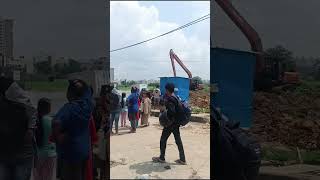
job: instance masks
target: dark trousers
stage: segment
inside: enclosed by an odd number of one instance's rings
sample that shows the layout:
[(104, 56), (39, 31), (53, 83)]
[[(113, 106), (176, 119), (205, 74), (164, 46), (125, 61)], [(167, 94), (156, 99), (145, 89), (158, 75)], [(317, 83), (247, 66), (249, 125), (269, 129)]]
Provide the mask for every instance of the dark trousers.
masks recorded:
[(85, 177), (86, 167), (86, 160), (80, 161), (82, 162), (73, 163), (62, 160), (61, 161), (61, 179), (64, 180), (85, 180), (86, 176)]
[(29, 159), (27, 159), (18, 163), (16, 162), (0, 162), (0, 180), (29, 180), (31, 176), (31, 173), (33, 165), (33, 159), (31, 158)]
[(165, 160), (165, 154), (167, 142), (168, 139), (172, 132), (174, 135), (175, 141), (178, 147), (179, 152), (180, 160), (185, 161), (185, 157), (184, 150), (180, 134), (179, 127), (178, 125), (172, 125), (174, 126), (166, 127), (163, 129), (160, 141), (160, 153), (161, 151), (160, 158), (163, 160)]

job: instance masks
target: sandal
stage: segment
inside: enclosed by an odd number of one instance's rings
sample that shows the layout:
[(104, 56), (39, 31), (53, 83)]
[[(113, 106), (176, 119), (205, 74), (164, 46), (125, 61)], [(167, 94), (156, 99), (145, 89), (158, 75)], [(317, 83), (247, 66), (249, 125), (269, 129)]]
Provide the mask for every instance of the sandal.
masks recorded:
[(183, 161), (179, 159), (175, 161), (177, 163), (182, 165), (186, 165), (187, 164), (186, 161)]
[(153, 162), (160, 163), (165, 163), (165, 160), (163, 160), (159, 157), (154, 157), (152, 158)]

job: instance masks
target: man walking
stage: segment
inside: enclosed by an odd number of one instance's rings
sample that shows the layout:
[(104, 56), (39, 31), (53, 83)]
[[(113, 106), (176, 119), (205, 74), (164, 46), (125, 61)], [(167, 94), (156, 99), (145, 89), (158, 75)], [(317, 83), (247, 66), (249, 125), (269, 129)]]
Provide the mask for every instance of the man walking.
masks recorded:
[[(155, 162), (159, 162), (161, 163), (165, 162), (165, 154), (167, 141), (172, 132), (173, 133), (175, 140), (176, 143), (178, 147), (180, 159), (179, 159), (174, 162), (184, 165), (186, 164), (186, 162), (183, 145), (182, 142), (179, 129), (180, 125), (179, 123), (179, 119), (177, 119), (177, 111), (178, 103), (179, 103), (177, 98), (174, 94), (174, 90), (175, 88), (174, 84), (170, 83), (169, 83), (165, 85), (166, 93), (167, 94), (165, 94), (162, 102), (161, 103), (162, 106), (165, 106), (166, 116), (165, 118), (167, 121), (164, 126), (161, 137), (160, 142), (160, 157), (154, 157), (151, 159)], [(161, 118), (160, 116), (160, 120), (161, 122)]]

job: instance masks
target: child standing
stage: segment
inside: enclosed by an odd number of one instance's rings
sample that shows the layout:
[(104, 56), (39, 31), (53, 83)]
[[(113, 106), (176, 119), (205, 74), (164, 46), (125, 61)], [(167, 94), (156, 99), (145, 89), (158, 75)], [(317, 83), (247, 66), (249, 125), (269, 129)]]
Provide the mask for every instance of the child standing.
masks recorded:
[(121, 127), (125, 127), (126, 125), (126, 120), (128, 109), (126, 102), (126, 93), (122, 93), (121, 106)]
[(54, 170), (56, 163), (56, 149), (55, 144), (49, 141), (49, 137), (51, 133), (52, 129), (51, 125), (52, 117), (48, 116), (51, 110), (51, 105), (50, 100), (46, 98), (43, 98), (39, 100), (37, 109), (38, 113), (38, 119), (36, 133), (36, 137), (38, 149), (38, 156), (35, 164), (34, 173), (34, 180), (52, 180), (56, 177), (54, 175)]
[(151, 110), (151, 102), (149, 93), (145, 93), (147, 92), (143, 93), (142, 106), (141, 106), (142, 111), (141, 122), (141, 126), (149, 126), (149, 124), (148, 120), (150, 116)]

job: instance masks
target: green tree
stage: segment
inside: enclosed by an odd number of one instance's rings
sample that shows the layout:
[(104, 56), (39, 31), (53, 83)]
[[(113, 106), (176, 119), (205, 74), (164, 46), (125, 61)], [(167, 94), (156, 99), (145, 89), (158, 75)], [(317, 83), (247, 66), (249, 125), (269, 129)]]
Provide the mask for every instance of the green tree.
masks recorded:
[(68, 65), (67, 69), (68, 73), (73, 73), (82, 71), (81, 70), (81, 64), (78, 62), (72, 59), (69, 59)]
[(313, 74), (315, 75), (313, 75), (316, 80), (320, 80), (320, 59), (316, 59), (314, 65), (314, 71)]
[(48, 61), (40, 61), (42, 62), (38, 62), (34, 64), (35, 70), (36, 68), (37, 73), (44, 74), (50, 74), (54, 71), (53, 70), (51, 66), (51, 63)]
[(196, 76), (191, 79), (195, 82), (198, 82), (200, 84), (204, 83), (203, 82), (201, 77), (197, 76)]
[(284, 71), (294, 71), (296, 67), (296, 65), (293, 57), (293, 53), (287, 49), (280, 45), (277, 46), (273, 48), (270, 48), (265, 51), (265, 58), (270, 61), (273, 62), (279, 62), (279, 63), (284, 65), (285, 67)]
[(132, 80), (130, 81), (128, 81), (128, 85), (131, 86), (137, 84), (137, 82)]

